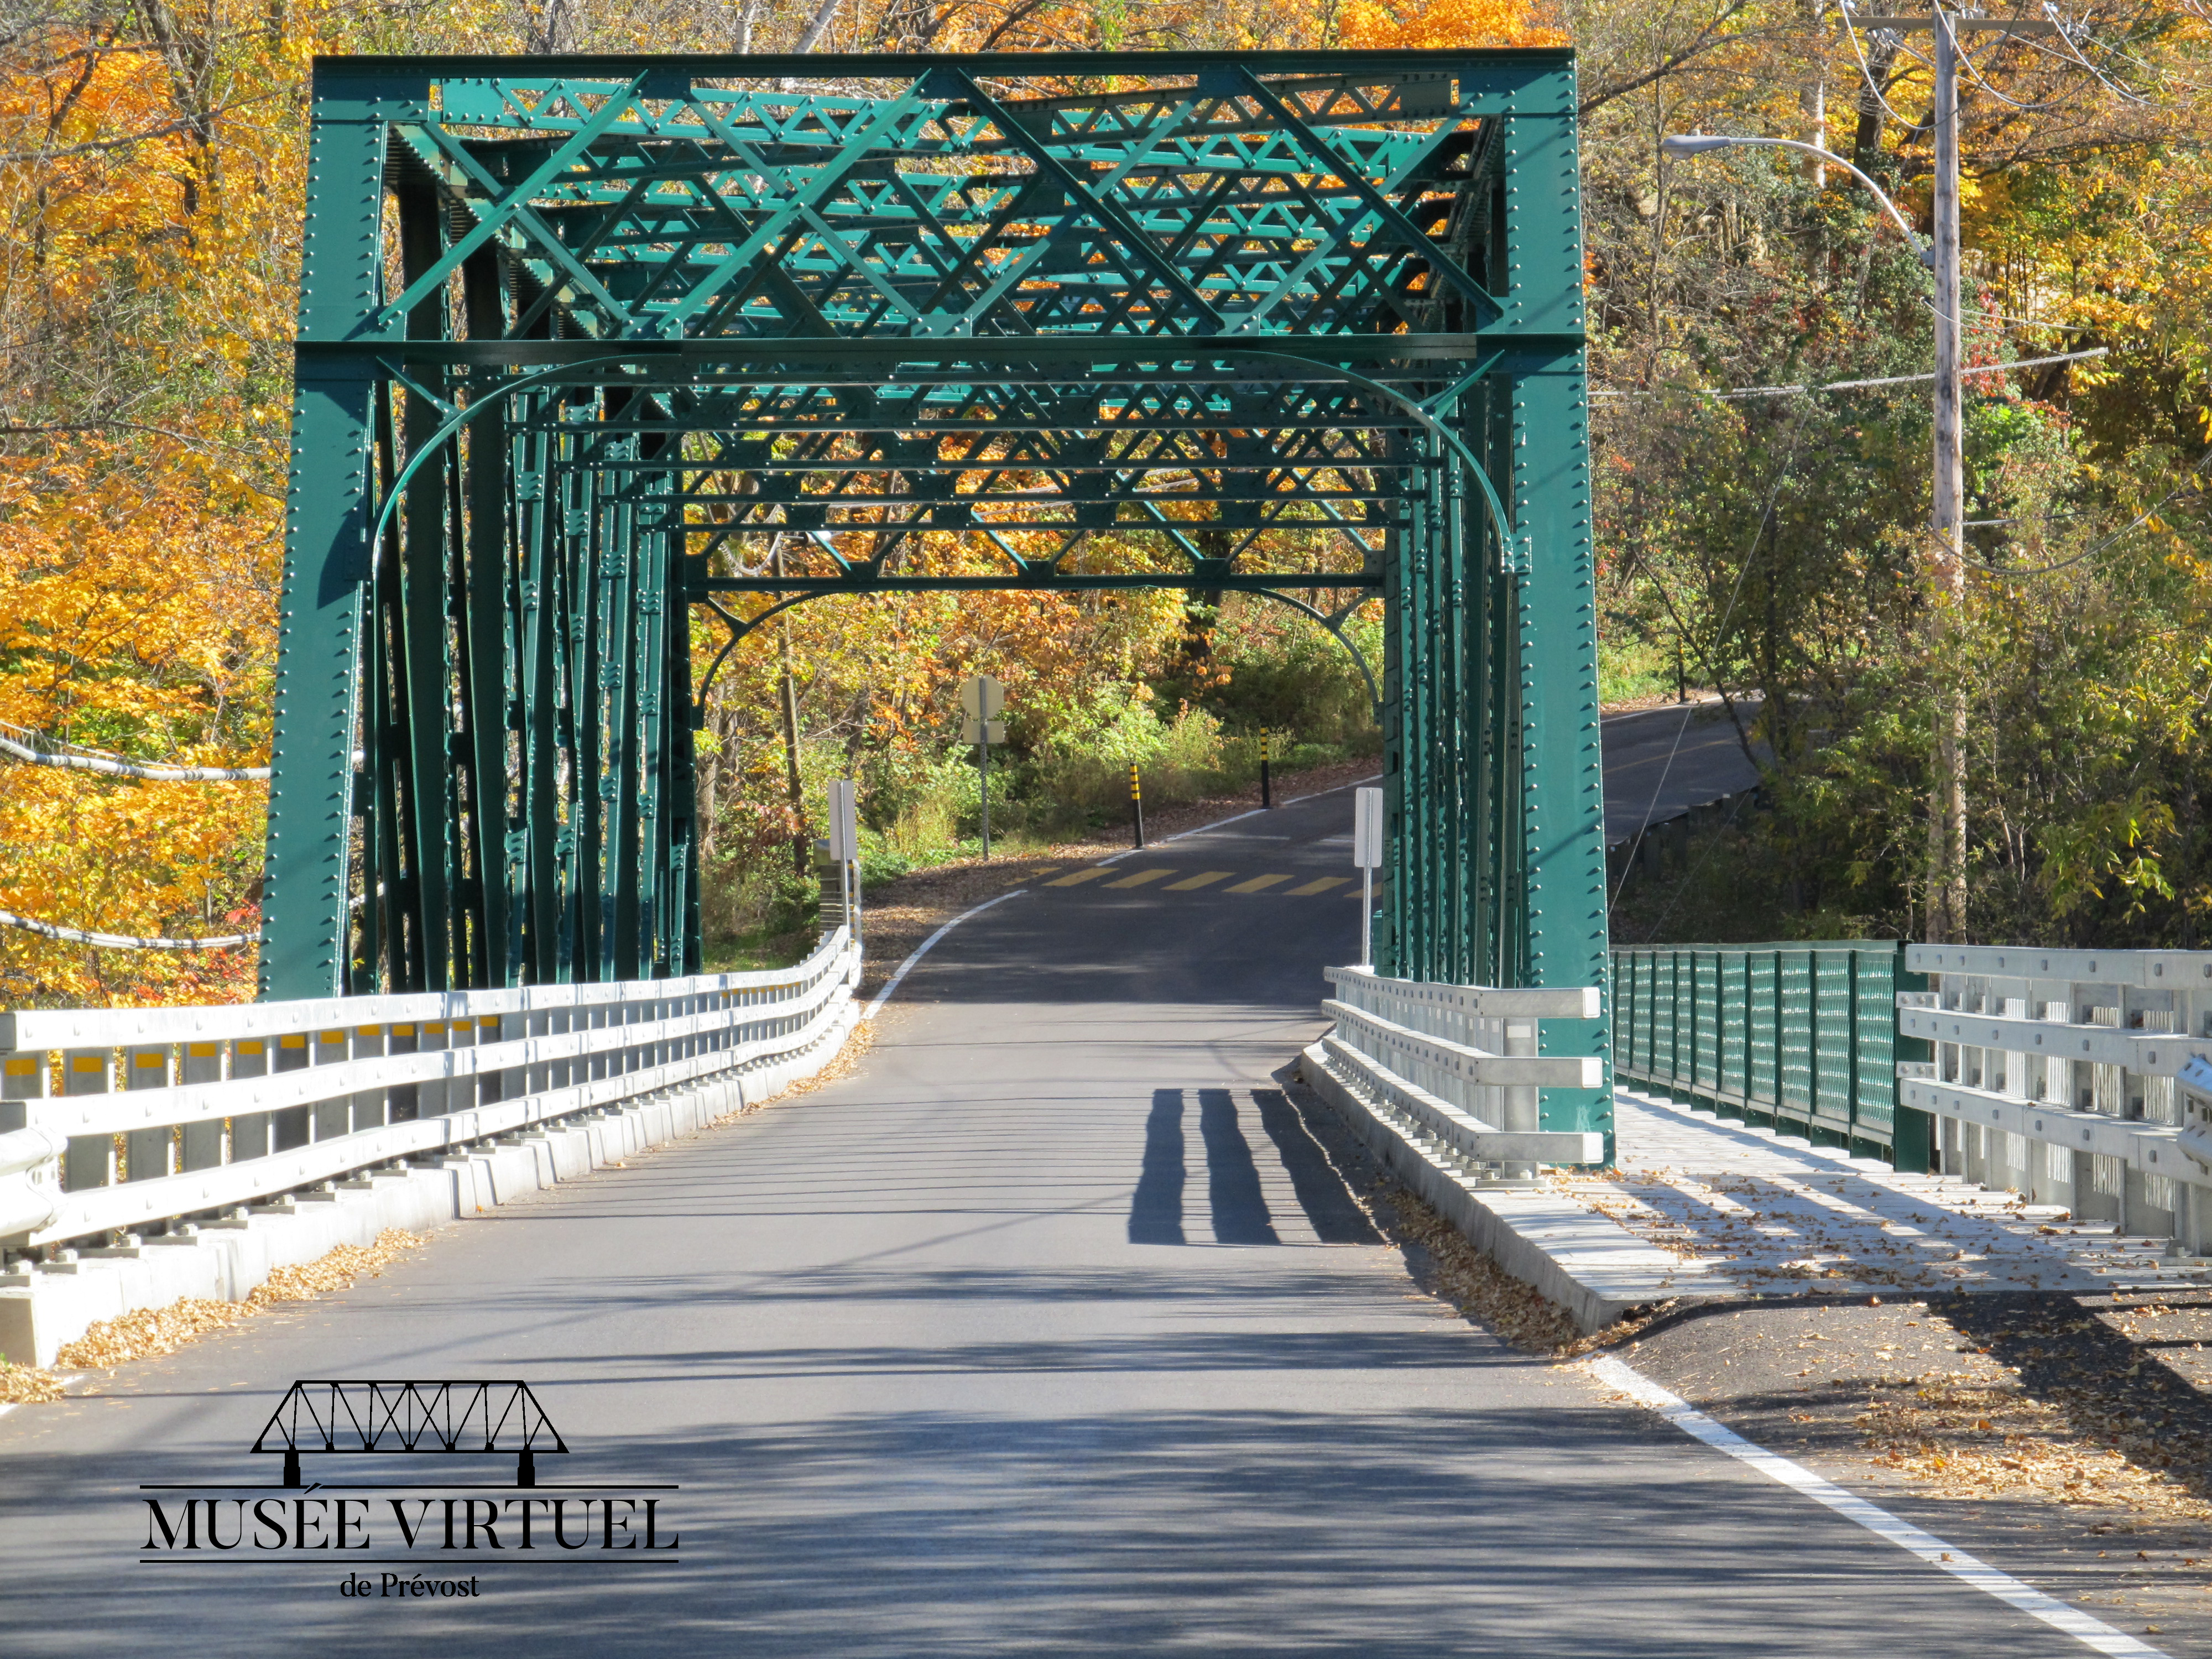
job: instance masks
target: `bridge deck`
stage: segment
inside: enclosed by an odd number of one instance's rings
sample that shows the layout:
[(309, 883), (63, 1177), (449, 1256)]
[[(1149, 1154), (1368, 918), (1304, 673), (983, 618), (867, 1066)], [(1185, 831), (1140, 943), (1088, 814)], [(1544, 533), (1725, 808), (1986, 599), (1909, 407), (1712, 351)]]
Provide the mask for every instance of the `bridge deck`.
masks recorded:
[[(1673, 1430), (1578, 1371), (1520, 1356), (1415, 1292), (1398, 1252), (1378, 1242), (1273, 1073), (1317, 1030), (1318, 969), (1352, 945), (1353, 906), (1100, 882), (1036, 889), (955, 930), (907, 982), (857, 1074), (706, 1136), (467, 1224), (378, 1279), (120, 1372), (93, 1395), (0, 1419), (7, 1492), (0, 1650), (101, 1656), (161, 1642), (189, 1619), (196, 1651), (383, 1653), (432, 1635), (471, 1655), (1073, 1653), (1666, 1655), (2057, 1652), (2053, 1632)], [(478, 1552), (482, 1599), (357, 1607), (336, 1594), (346, 1565), (138, 1565), (143, 1482), (268, 1480), (245, 1449), (294, 1378), (382, 1375), (525, 1378), (568, 1437), (560, 1481), (672, 1482), (681, 1557), (669, 1564), (532, 1565)], [(1264, 871), (1312, 880), (1340, 870), (1342, 797), (1283, 810), (1121, 865)]]

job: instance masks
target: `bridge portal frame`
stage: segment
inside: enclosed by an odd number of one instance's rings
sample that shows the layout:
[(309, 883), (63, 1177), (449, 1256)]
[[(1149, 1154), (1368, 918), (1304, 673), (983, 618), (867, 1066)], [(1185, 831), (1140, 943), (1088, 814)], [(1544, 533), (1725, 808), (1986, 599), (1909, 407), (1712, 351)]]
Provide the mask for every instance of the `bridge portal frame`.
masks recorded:
[[(828, 595), (999, 587), (1066, 592), (1141, 586), (1273, 595), (1338, 632), (1358, 604), (1383, 599), (1388, 865), (1376, 945), (1383, 970), (1420, 980), (1564, 988), (1603, 984), (1607, 949), (1572, 54), (1546, 51), (754, 58), (321, 58), (315, 64), (263, 950), (264, 998), (678, 975), (697, 967), (694, 617), (720, 616), (732, 645), (779, 608)], [(1547, 1090), (1543, 1127), (1609, 1129), (1604, 1091)], [(1601, 1024), (1546, 1037), (1554, 1052), (1604, 1053)], [(1004, 562), (980, 571), (944, 550), (988, 540)]]

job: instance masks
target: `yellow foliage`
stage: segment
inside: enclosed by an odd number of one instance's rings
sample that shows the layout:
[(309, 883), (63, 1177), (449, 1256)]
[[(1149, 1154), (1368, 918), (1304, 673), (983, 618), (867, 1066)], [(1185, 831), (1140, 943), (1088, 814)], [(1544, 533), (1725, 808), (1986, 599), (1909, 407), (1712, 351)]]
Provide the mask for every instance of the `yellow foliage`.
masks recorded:
[[(153, 42), (54, 33), (19, 41), (0, 88), (0, 211), (8, 228), (0, 304), (10, 337), (26, 343), (0, 376), (11, 430), (0, 460), (0, 720), (76, 744), (153, 760), (227, 766), (265, 762), (281, 548), (287, 337), (296, 257), (297, 146), (278, 101), (298, 52), (216, 16), (209, 72), (195, 82)], [(0, 761), (0, 907), (69, 927), (126, 934), (207, 935), (252, 932), (265, 792), (261, 784), (138, 782)], [(0, 929), (0, 1001), (167, 1001), (249, 994), (251, 953), (206, 957), (98, 951)]]

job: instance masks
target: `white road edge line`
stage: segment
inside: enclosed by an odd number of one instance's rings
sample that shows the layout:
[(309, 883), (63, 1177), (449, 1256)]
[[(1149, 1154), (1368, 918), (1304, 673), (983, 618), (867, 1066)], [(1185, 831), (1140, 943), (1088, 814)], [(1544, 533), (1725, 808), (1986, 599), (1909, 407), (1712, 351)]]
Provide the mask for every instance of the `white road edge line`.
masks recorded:
[[(1169, 836), (1144, 848), (1127, 848), (1095, 861), (1100, 865), (1108, 865), (1192, 836), (1206, 833), (1260, 814), (1272, 809), (1256, 808)], [(1284, 806), (1320, 798), (1347, 789), (1381, 781), (1384, 775), (1378, 774), (1326, 790), (1287, 799), (1279, 804)]]
[(1747, 1464), (1773, 1480), (1811, 1498), (1891, 1543), (2101, 1653), (2126, 1659), (2169, 1659), (2163, 1652), (1971, 1556), (1921, 1528), (1844, 1490), (1794, 1462), (1752, 1443), (1613, 1357), (1601, 1356), (1589, 1363), (1591, 1374), (1653, 1410), (1690, 1436)]
[(872, 1019), (919, 961), (948, 933), (961, 922), (1010, 898), (1019, 896), (1030, 890), (1016, 889), (981, 903), (950, 920), (934, 931), (903, 961), (865, 1011), (861, 1018)]
[(1320, 798), (1347, 789), (1382, 781), (1385, 775), (1379, 773), (1325, 790), (1291, 798), (1282, 804), (1285, 805)]

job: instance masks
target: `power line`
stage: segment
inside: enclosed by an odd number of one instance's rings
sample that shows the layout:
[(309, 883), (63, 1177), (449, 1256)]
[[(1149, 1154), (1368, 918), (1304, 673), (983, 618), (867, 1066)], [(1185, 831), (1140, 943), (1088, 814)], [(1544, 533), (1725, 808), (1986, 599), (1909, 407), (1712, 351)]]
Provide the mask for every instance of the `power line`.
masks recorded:
[[(1813, 384), (1773, 386), (1715, 391), (1684, 386), (1669, 387), (1656, 391), (1594, 391), (1589, 394), (1593, 398), (1647, 399), (1675, 393), (1723, 400), (1764, 397), (1801, 396), (1832, 392), (1870, 389), (1932, 381), (1936, 374), (1929, 373)], [(1961, 377), (2004, 373), (2014, 370), (2100, 357), (2109, 354), (2110, 347), (2096, 347), (2081, 351), (1960, 368)]]
[(125, 936), (63, 927), (0, 909), (0, 924), (58, 940), (112, 949), (189, 951), (230, 948), (258, 941), (258, 933), (213, 937), (193, 939), (158, 936)]
[[(264, 781), (270, 777), (270, 768), (233, 768), (195, 767), (131, 762), (71, 744), (58, 750), (46, 750), (4, 735), (0, 735), (0, 752), (30, 763), (145, 780), (179, 781)], [(27, 728), (0, 723), (7, 730), (39, 742), (54, 742)]]
[(2081, 562), (2121, 539), (2161, 511), (2186, 489), (2212, 462), (2212, 448), (2208, 450), (2171, 490), (2126, 525), (2075, 555), (2050, 565), (2025, 568), (1984, 567), (1978, 574), (2004, 578), (2045, 575), (2061, 571)]

